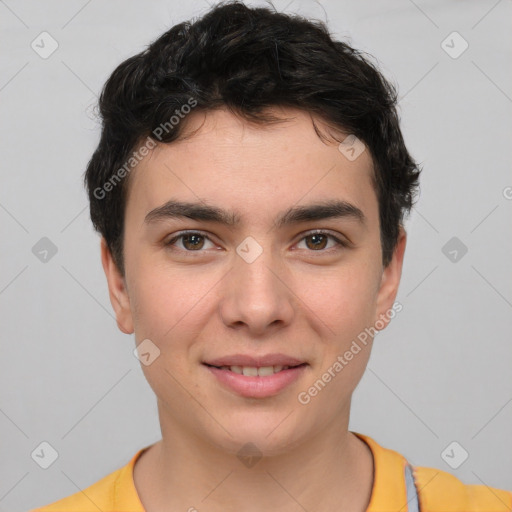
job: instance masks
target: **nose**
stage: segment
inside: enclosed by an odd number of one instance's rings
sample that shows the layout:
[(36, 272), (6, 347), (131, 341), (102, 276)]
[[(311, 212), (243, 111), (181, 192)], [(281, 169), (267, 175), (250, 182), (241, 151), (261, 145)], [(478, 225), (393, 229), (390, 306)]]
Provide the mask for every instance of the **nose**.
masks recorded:
[(233, 329), (246, 329), (251, 336), (260, 336), (267, 335), (290, 324), (297, 310), (296, 297), (294, 293), (290, 275), (269, 249), (264, 251), (253, 261), (237, 254), (234, 259), (234, 263), (231, 270), (223, 281), (222, 299), (220, 305), (220, 314), (225, 325)]

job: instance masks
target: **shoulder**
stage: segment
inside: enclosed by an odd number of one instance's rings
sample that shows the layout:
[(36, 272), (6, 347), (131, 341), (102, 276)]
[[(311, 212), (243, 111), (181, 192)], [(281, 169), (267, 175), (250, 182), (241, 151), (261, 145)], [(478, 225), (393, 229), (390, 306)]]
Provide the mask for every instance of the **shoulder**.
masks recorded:
[(94, 510), (109, 510), (112, 503), (114, 491), (118, 480), (122, 472), (122, 469), (118, 469), (85, 489), (46, 506), (29, 511), (32, 512), (88, 512)]
[[(357, 436), (364, 440), (371, 448), (374, 458), (375, 465), (374, 472), (374, 486), (368, 512), (378, 512), (394, 510), (404, 510), (404, 497), (410, 506), (416, 490), (418, 507), (409, 509), (424, 512), (512, 512), (512, 492), (483, 485), (467, 485), (451, 473), (435, 468), (415, 466), (411, 465), (403, 455), (398, 452), (382, 446), (371, 437), (353, 432)], [(412, 470), (413, 487), (409, 489), (405, 470), (408, 465)]]
[(413, 466), (413, 473), (419, 497), (420, 509), (423, 512), (508, 512), (512, 511), (512, 492), (491, 487), (484, 485), (466, 484), (450, 473), (434, 468)]
[(121, 505), (123, 512), (141, 512), (142, 510), (133, 482), (133, 467), (136, 460), (143, 450), (137, 452), (132, 458), (128, 464), (114, 471), (86, 488), (55, 502), (45, 506), (28, 511), (31, 512), (98, 512), (99, 509), (103, 512), (114, 512), (118, 510)]

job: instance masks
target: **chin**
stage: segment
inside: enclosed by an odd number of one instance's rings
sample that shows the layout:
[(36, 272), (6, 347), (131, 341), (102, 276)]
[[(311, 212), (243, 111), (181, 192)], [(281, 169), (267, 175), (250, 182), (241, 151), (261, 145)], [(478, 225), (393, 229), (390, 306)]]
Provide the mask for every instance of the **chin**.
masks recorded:
[(237, 455), (251, 449), (252, 445), (260, 455), (275, 456), (288, 452), (306, 440), (308, 429), (304, 421), (297, 423), (297, 419), (292, 413), (289, 417), (290, 408), (282, 409), (278, 411), (267, 412), (254, 410), (223, 416), (223, 426), (229, 433), (221, 428), (216, 429), (217, 435), (213, 441), (216, 446), (221, 447), (226, 452)]

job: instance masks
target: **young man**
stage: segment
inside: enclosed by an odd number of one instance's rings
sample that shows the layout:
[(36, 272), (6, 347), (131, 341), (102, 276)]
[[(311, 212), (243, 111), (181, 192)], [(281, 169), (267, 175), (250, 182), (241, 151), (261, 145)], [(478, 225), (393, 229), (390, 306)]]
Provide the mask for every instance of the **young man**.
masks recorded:
[(371, 437), (348, 431), (351, 397), (365, 370), (375, 333), (386, 326), (401, 306), (396, 301), (406, 242), (402, 221), (412, 206), (420, 171), (404, 145), (396, 110), (396, 92), (369, 61), (344, 43), (333, 41), (324, 26), (300, 18), (231, 3), (215, 7), (199, 20), (171, 28), (143, 52), (120, 64), (106, 84), (100, 100), (103, 134), (86, 172), (92, 221), (102, 236), (101, 256), (119, 329), (126, 334), (134, 333), (142, 369), (157, 398), (162, 440), (137, 452), (128, 464), (86, 489), (38, 511), (84, 512), (265, 511), (453, 511), (511, 511), (512, 492), (476, 485), (467, 485), (448, 473), (436, 469), (410, 466), (403, 456), (376, 443)]

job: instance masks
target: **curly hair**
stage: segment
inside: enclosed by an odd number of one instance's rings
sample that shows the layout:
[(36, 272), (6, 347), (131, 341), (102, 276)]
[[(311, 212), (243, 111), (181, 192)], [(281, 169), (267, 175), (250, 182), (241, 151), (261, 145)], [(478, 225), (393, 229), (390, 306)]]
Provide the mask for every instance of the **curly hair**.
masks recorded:
[(180, 23), (161, 35), (142, 52), (127, 59), (117, 67), (104, 85), (99, 101), (102, 130), (100, 141), (88, 164), (84, 178), (90, 201), (90, 215), (95, 229), (103, 236), (120, 272), (124, 276), (123, 249), (124, 214), (129, 180), (124, 178), (137, 163), (137, 148), (144, 140), (156, 146), (155, 135), (161, 143), (171, 143), (183, 135), (182, 123), (171, 121), (190, 109), (207, 111), (223, 107), (253, 123), (269, 123), (277, 120), (268, 110), (274, 106), (293, 107), (308, 112), (343, 133), (353, 134), (366, 144), (373, 161), (373, 180), (378, 200), (383, 265), (387, 266), (391, 260), (404, 216), (412, 207), (419, 183), (420, 168), (408, 153), (399, 125), (396, 88), (384, 78), (368, 55), (332, 38), (325, 24), (296, 15), (283, 14), (267, 8), (251, 8), (238, 1), (219, 3), (197, 20)]

